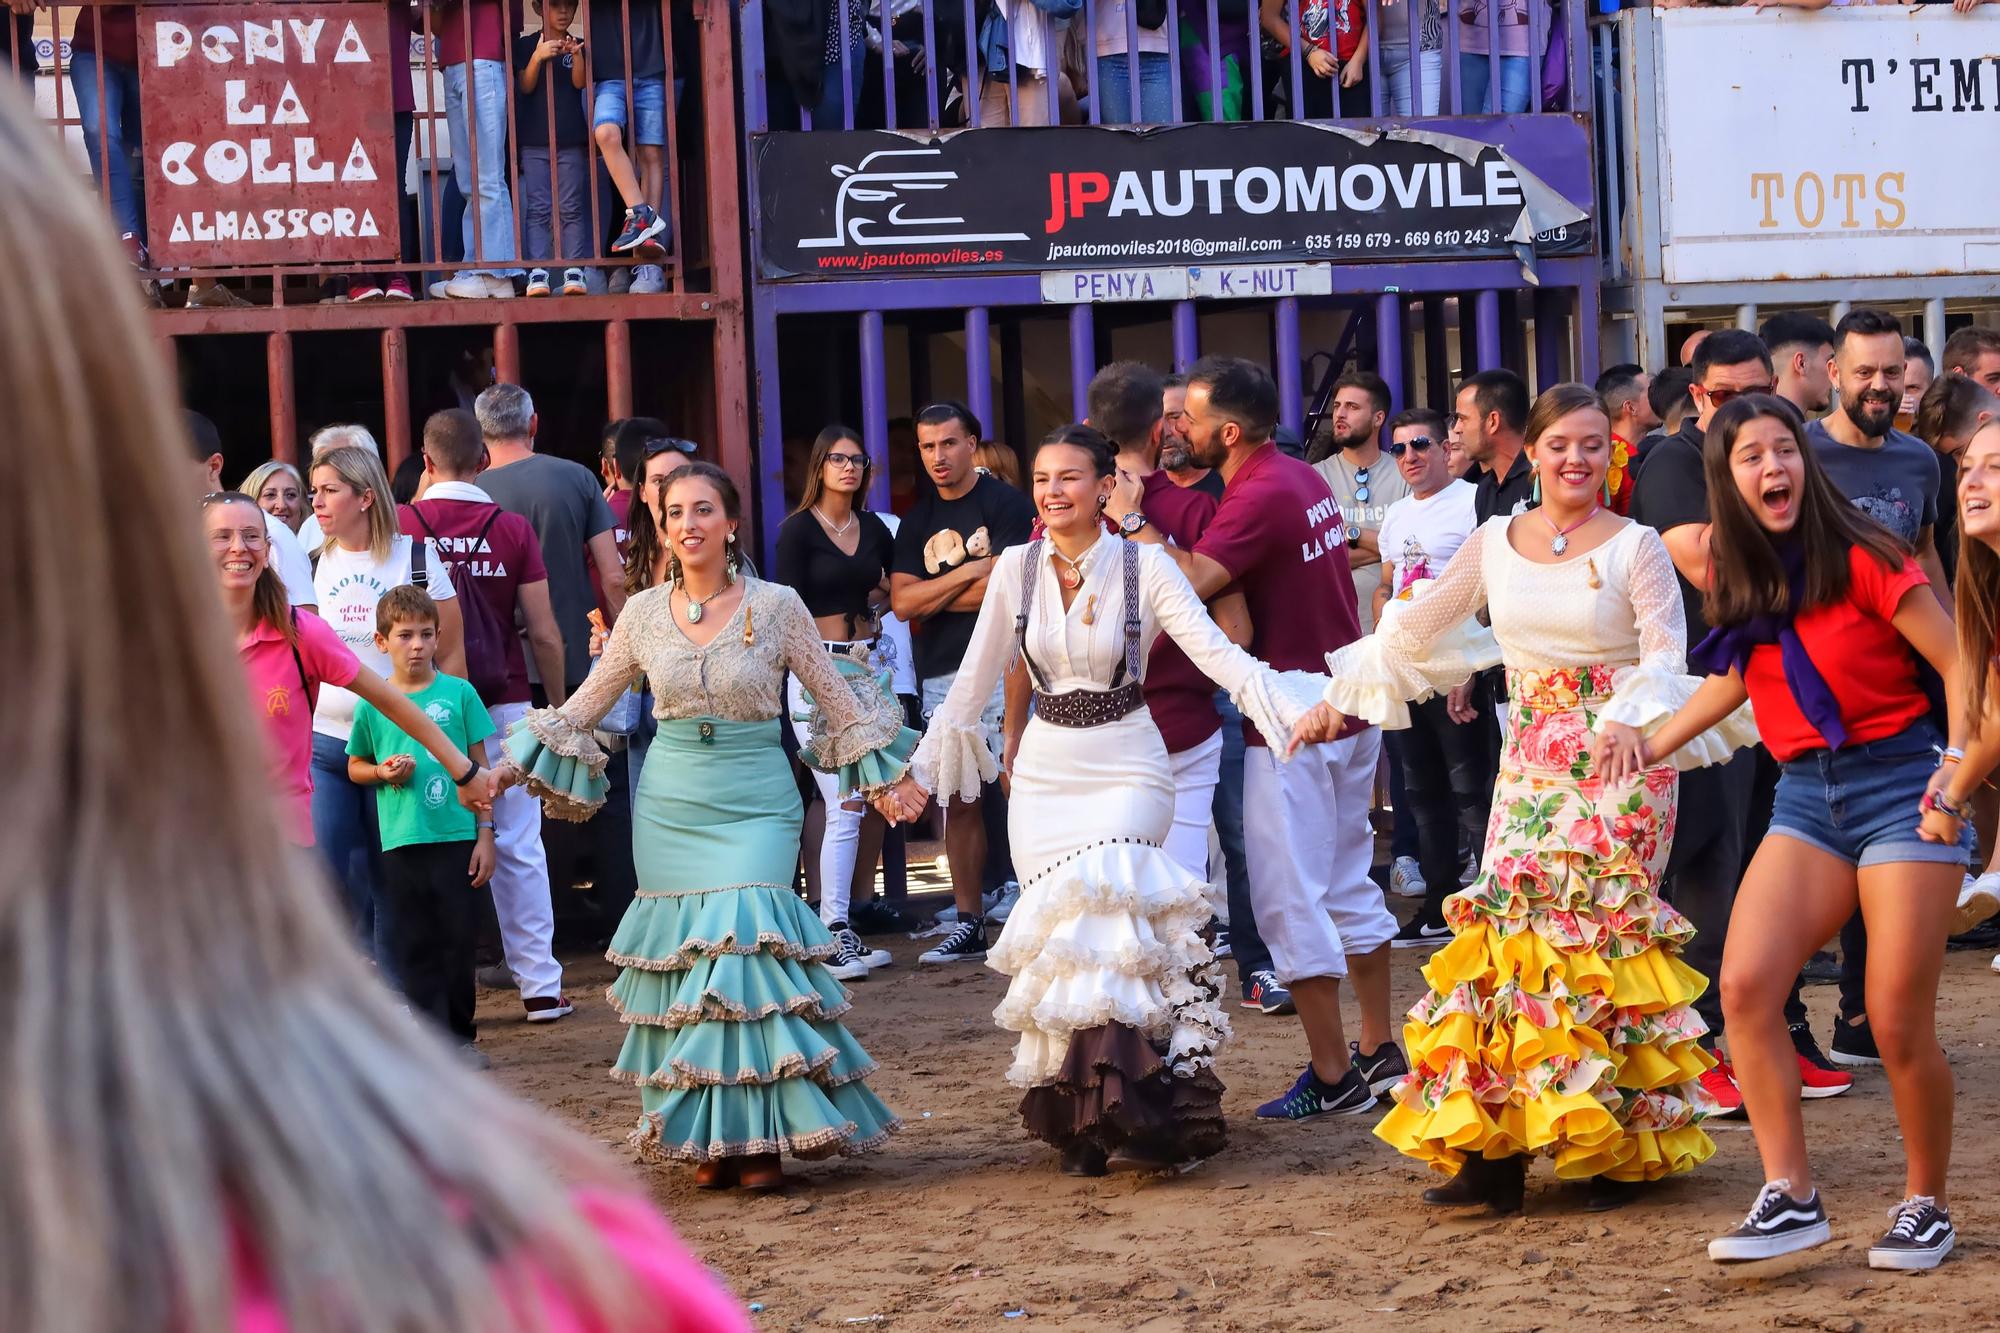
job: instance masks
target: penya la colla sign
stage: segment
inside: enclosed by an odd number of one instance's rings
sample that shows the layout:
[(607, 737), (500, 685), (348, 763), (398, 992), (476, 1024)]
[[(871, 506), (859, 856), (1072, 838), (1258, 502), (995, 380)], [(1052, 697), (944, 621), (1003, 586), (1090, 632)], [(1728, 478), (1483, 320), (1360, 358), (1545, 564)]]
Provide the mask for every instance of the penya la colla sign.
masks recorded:
[[(1298, 122), (1195, 124), (1139, 130), (1089, 126), (963, 130), (935, 136), (878, 131), (770, 133), (756, 141), (760, 270), (765, 278), (851, 278), (1063, 270), (1087, 267), (1330, 261), (1334, 263), (1514, 257), (1531, 269), (1536, 256), (1589, 254), (1594, 244), (1587, 212), (1508, 148), (1455, 132), (1461, 123), (1432, 120), (1419, 129), (1367, 131)], [(1538, 116), (1534, 138), (1541, 153), (1588, 169), (1588, 141), (1582, 124), (1567, 117)]]
[(400, 250), (397, 230), (402, 174), (395, 160), (392, 77), (386, 9), (375, 4), (316, 4), (311, 2), (139, 6), (140, 69), (149, 250), (155, 265), (217, 267), (394, 259)]

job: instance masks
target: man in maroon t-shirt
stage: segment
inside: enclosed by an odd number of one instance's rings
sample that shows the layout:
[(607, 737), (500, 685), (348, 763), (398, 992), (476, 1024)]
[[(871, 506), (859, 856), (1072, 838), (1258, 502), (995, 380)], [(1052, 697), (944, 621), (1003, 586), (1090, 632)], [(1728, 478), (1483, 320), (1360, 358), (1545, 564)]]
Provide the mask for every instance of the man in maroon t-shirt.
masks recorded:
[[(503, 510), (473, 481), (486, 455), (481, 429), (473, 413), (455, 409), (433, 414), (423, 432), (424, 498), (399, 510), (402, 529), (408, 536), (434, 539), (441, 559), (456, 573), (461, 566), (470, 579), (469, 595), (479, 597), (503, 630), (498, 650), (506, 654), (505, 685), (494, 697), (482, 699), (501, 738), (529, 710), (530, 690), (521, 636), (510, 631), (522, 623), (552, 708), (566, 699), (563, 639), (554, 617), (539, 539), (526, 518)], [(495, 800), (494, 816), (497, 862), (490, 883), (507, 961), (532, 1021), (548, 1021), (571, 1012), (561, 992), (562, 973), (552, 954), (554, 924), (549, 872), (541, 838), (540, 804), (522, 787)]]
[[(1266, 738), (1246, 726), (1245, 839), (1257, 921), (1280, 982), (1289, 986), (1308, 1039), (1311, 1061), (1287, 1094), (1259, 1108), (1259, 1117), (1292, 1119), (1366, 1111), (1408, 1068), (1391, 1036), (1388, 963), (1396, 922), (1369, 874), (1374, 840), (1368, 818), (1380, 745), (1379, 730), (1350, 724), (1332, 741), (1302, 748), (1287, 764), (1280, 749), (1288, 737)], [(1277, 420), (1277, 389), (1267, 370), (1239, 358), (1210, 357), (1189, 371), (1185, 429), (1197, 462), (1218, 469), (1226, 483), (1222, 504), (1191, 552), (1165, 547), (1205, 599), (1235, 583), (1245, 596), (1253, 629), (1250, 651), (1277, 670), (1325, 672), (1325, 654), (1361, 637), (1339, 511), (1324, 481), (1310, 466), (1281, 454), (1270, 440)], [(1109, 507), (1135, 540), (1162, 542), (1122, 482)], [(1338, 981), (1352, 971), (1361, 1012), (1361, 1038), (1352, 1056), (1342, 1029)]]

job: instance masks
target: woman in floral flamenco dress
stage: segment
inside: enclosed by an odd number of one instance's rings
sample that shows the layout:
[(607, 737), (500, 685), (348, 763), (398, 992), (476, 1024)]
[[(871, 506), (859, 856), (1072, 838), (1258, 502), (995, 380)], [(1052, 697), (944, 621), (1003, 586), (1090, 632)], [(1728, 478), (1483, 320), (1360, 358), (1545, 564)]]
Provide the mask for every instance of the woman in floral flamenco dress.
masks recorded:
[[(1331, 655), (1327, 704), (1299, 726), (1304, 740), (1349, 714), (1394, 727), (1406, 718), (1405, 704), (1464, 679), (1463, 649), (1439, 650), (1468, 616), (1486, 606), (1508, 680), (1507, 732), (1480, 876), (1444, 905), (1454, 938), (1423, 969), (1430, 990), (1409, 1012), (1404, 1035), (1413, 1072), (1393, 1089), (1394, 1106), (1375, 1130), (1382, 1139), (1453, 1179), (1424, 1193), (1426, 1203), (1520, 1208), (1528, 1157), (1551, 1156), (1558, 1178), (1591, 1180), (1591, 1206), (1616, 1206), (1628, 1185), (1691, 1169), (1714, 1151), (1699, 1122), (1712, 1108), (1697, 1080), (1713, 1062), (1696, 1044), (1705, 1027), (1688, 1006), (1709, 982), (1675, 957), (1693, 932), (1684, 918), (1655, 895), (1674, 831), (1677, 772), (1663, 763), (1613, 785), (1592, 770), (1592, 728), (1606, 718), (1646, 730), (1670, 716), (1699, 683), (1685, 673), (1685, 621), (1671, 561), (1657, 534), (1604, 509), (1601, 497), (1610, 455), (1609, 422), (1598, 396), (1582, 385), (1560, 385), (1537, 400), (1525, 431), (1542, 507), (1488, 520), (1417, 600), (1394, 604), (1376, 633)], [(1678, 754), (1682, 767), (1718, 762), (1755, 737), (1746, 712)]]

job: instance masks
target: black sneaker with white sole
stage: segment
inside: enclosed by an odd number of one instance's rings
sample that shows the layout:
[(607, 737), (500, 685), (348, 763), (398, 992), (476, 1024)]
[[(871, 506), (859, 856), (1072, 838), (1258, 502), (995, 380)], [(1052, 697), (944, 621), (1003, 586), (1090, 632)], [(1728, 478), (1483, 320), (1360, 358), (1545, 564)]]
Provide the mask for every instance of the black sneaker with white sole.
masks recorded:
[(1851, 1068), (1882, 1065), (1882, 1061), (1866, 1016), (1852, 1022), (1843, 1014), (1837, 1018), (1831, 1043), (1830, 1058), (1835, 1064)]
[(1349, 1041), (1353, 1069), (1358, 1071), (1372, 1093), (1379, 1095), (1385, 1094), (1411, 1072), (1403, 1053), (1394, 1041), (1386, 1042), (1373, 1052), (1364, 1054), (1360, 1049), (1358, 1042)]
[(1938, 1207), (1934, 1198), (1927, 1196), (1911, 1196), (1889, 1212), (1892, 1224), (1886, 1235), (1869, 1249), (1869, 1266), (1874, 1269), (1905, 1270), (1927, 1270), (1936, 1267), (1955, 1247), (1956, 1234), (1948, 1213)]
[(1743, 1224), (1709, 1242), (1708, 1255), (1712, 1261), (1727, 1263), (1767, 1259), (1824, 1244), (1831, 1238), (1830, 1226), (1816, 1190), (1804, 1201), (1789, 1196), (1790, 1181), (1782, 1179), (1765, 1183)]
[(1390, 941), (1393, 948), (1433, 947), (1449, 940), (1452, 933), (1449, 926), (1441, 922), (1434, 924), (1425, 923), (1420, 916), (1407, 922)]
[(835, 979), (845, 982), (864, 980), (868, 977), (870, 969), (861, 956), (862, 952), (858, 938), (851, 930), (841, 926), (831, 930), (832, 941), (837, 951), (823, 962)]
[(926, 964), (943, 964), (964, 961), (983, 961), (988, 953), (983, 918), (970, 918), (961, 921), (942, 943), (919, 956), (919, 962)]

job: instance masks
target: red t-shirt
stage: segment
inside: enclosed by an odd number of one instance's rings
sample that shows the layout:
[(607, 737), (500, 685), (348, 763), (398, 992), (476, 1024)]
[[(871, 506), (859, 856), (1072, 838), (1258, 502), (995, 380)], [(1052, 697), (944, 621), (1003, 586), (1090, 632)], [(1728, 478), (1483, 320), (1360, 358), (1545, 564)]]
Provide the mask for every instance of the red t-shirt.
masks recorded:
[[(418, 540), (435, 535), (439, 558), (448, 566), (467, 565), (473, 589), (503, 626), (517, 624), (518, 590), (523, 585), (546, 583), (548, 577), (536, 533), (527, 520), (488, 501), (430, 497), (399, 509), (402, 532)], [(517, 634), (506, 635), (507, 681), (503, 694), (488, 704), (527, 703), (531, 698), (522, 638)], [(483, 543), (478, 538), (491, 517), (494, 522)]]
[[(1213, 701), (1216, 687), (1171, 638), (1163, 633), (1152, 646), (1144, 688), (1145, 701), (1170, 755), (1201, 744), (1219, 729), (1222, 721)], [(1147, 519), (1178, 547), (1192, 551), (1216, 513), (1218, 501), (1204, 492), (1176, 486), (1163, 470), (1145, 475), (1141, 509)]]
[[(1218, 510), (1193, 550), (1222, 566), (1243, 591), (1254, 628), (1250, 651), (1274, 669), (1326, 672), (1325, 655), (1360, 638), (1355, 585), (1350, 574), (1340, 512), (1325, 481), (1314, 468), (1266, 443), (1251, 453), (1227, 484)], [(1245, 719), (1246, 743), (1263, 746), (1263, 736)], [(1342, 736), (1357, 733), (1365, 724), (1350, 718)]]
[[(1865, 547), (1850, 550), (1851, 583), (1845, 600), (1805, 611), (1794, 624), (1811, 660), (1835, 696), (1850, 745), (1894, 737), (1928, 714), (1929, 702), (1919, 683), (1917, 655), (1891, 622), (1901, 599), (1913, 589), (1928, 586), (1927, 575), (1908, 557), (1897, 571), (1886, 569)], [(1826, 747), (1826, 741), (1800, 711), (1786, 682), (1779, 645), (1765, 644), (1753, 648), (1744, 675), (1761, 738), (1780, 762)]]
[(104, 63), (136, 66), (139, 62), (137, 32), (136, 7), (131, 5), (107, 5), (98, 7), (82, 7), (77, 11), (71, 42), (71, 53), (94, 52)]
[(296, 654), (279, 629), (261, 625), (237, 645), (252, 707), (263, 722), (274, 787), (284, 805), (290, 839), (298, 846), (314, 846), (310, 796), (313, 789), (311, 766), (313, 704), (321, 684), (348, 688), (361, 670), (358, 659), (324, 621), (310, 611), (294, 610), (298, 639)]
[[(472, 0), (471, 19), (473, 59), (509, 63), (507, 23), (510, 17), (514, 31), (521, 27), (521, 12), (518, 0), (509, 6), (504, 17), (500, 0)], [(466, 22), (463, 0), (453, 0), (434, 9), (431, 20), (431, 30), (436, 40), (439, 67), (463, 64), (466, 60)], [(504, 72), (497, 77), (505, 79), (511, 76)]]

